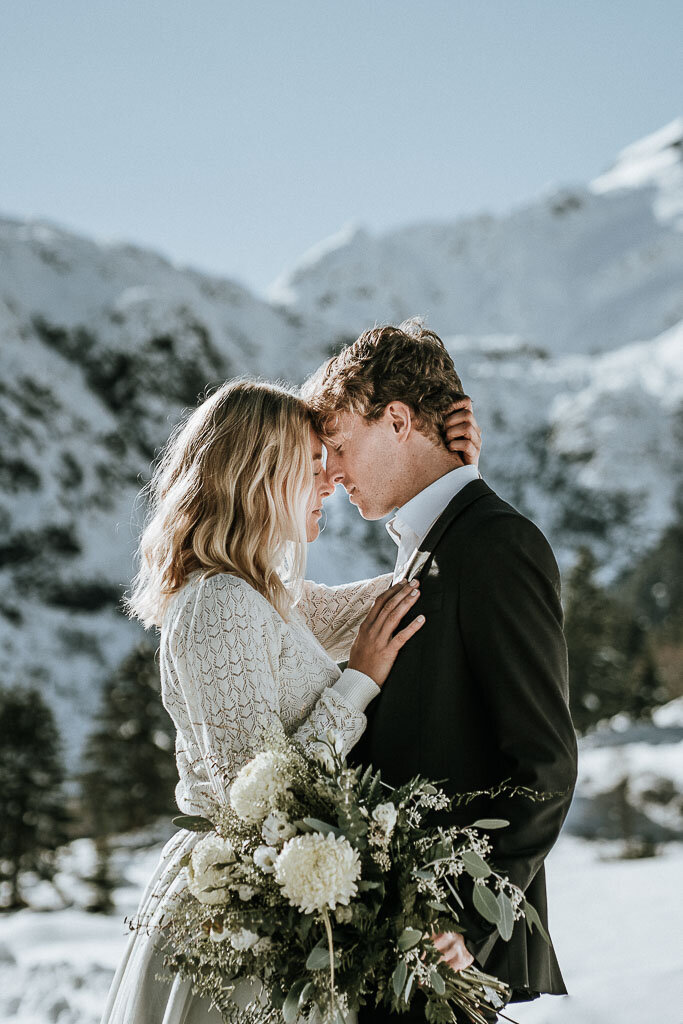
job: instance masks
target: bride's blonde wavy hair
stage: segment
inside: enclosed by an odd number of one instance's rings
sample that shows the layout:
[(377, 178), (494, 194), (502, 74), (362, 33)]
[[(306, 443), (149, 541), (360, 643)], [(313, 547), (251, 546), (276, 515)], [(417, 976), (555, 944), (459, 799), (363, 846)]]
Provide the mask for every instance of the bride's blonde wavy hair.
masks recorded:
[(240, 378), (223, 384), (176, 428), (163, 449), (147, 489), (150, 513), (139, 545), (139, 567), (127, 605), (128, 612), (148, 627), (161, 624), (168, 601), (197, 569), (207, 577), (224, 571), (239, 576), (265, 597), (285, 619), (297, 597), (283, 583), (283, 565), (293, 583), (303, 579), (306, 554), (306, 510), (313, 483), (308, 407), (301, 398), (280, 385)]

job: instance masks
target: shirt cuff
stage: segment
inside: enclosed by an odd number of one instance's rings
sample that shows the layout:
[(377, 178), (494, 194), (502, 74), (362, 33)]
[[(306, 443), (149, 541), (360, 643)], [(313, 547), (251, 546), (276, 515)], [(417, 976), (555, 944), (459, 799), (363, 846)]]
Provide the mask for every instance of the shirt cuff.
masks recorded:
[(339, 679), (334, 685), (333, 690), (347, 703), (352, 705), (360, 711), (364, 711), (370, 701), (380, 693), (380, 687), (367, 675), (357, 670), (346, 668)]

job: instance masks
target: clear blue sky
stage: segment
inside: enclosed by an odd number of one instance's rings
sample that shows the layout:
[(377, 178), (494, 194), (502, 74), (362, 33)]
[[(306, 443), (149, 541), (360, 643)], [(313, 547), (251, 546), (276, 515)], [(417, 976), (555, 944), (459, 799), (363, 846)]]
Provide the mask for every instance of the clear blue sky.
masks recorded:
[(419, 220), (506, 209), (554, 183), (585, 182), (605, 168), (620, 148), (683, 113), (682, 0), (209, 0), (17, 0), (4, 5), (0, 26), (0, 213), (12, 216), (43, 216), (96, 237), (128, 239), (158, 248), (176, 260), (240, 279), (259, 290), (311, 245), (353, 220), (376, 230)]

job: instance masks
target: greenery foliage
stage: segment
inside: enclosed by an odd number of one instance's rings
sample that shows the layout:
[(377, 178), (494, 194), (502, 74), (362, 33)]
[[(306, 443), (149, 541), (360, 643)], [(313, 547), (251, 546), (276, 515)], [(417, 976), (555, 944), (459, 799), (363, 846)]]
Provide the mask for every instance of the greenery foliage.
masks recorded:
[(67, 819), (63, 789), (64, 771), (61, 758), (59, 737), (53, 714), (38, 690), (18, 688), (0, 689), (0, 867), (2, 904), (12, 909), (23, 905), (21, 878), (28, 871), (43, 880), (52, 880), (56, 870), (56, 854), (58, 847), (66, 841)]
[(84, 771), (81, 777), (81, 791), (87, 831), (97, 838), (141, 827), (172, 810), (177, 773), (174, 756), (174, 727), (161, 702), (159, 690), (159, 673), (153, 650), (143, 642), (132, 651), (105, 683), (100, 710), (95, 720), (95, 727), (87, 741), (84, 754)]

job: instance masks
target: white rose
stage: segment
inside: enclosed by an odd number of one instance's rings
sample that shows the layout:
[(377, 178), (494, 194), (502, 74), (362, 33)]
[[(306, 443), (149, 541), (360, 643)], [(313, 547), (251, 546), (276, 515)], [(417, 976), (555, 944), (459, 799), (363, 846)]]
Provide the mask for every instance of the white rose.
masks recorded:
[(391, 835), (396, 824), (398, 813), (394, 804), (390, 802), (386, 802), (376, 806), (372, 813), (372, 818), (380, 825), (387, 836)]
[(227, 889), (234, 876), (237, 859), (231, 843), (213, 832), (199, 840), (193, 849), (188, 870), (190, 890), (197, 900), (205, 904), (218, 904), (226, 902), (228, 895)]
[(243, 928), (237, 932), (230, 935), (230, 942), (233, 948), (238, 951), (244, 951), (254, 946), (259, 940), (259, 935), (244, 928)]
[(261, 869), (264, 873), (269, 874), (274, 872), (276, 860), (278, 855), (278, 850), (271, 846), (260, 845), (254, 852), (253, 859), (256, 866)]
[(339, 904), (348, 904), (351, 897), (357, 894), (356, 882), (362, 872), (358, 853), (344, 836), (335, 837), (333, 833), (323, 836), (320, 832), (291, 838), (278, 856), (275, 867), (275, 878), (292, 906), (297, 906), (304, 914), (319, 911), (326, 907), (333, 909)]
[(230, 793), (230, 802), (235, 812), (243, 821), (254, 824), (260, 822), (274, 809), (289, 792), (290, 781), (286, 769), (286, 758), (278, 751), (266, 751), (258, 754), (241, 769), (231, 786)]
[(291, 823), (283, 812), (275, 810), (270, 812), (263, 823), (262, 830), (262, 835), (265, 842), (271, 846), (276, 846), (286, 841), (296, 835), (296, 827)]

